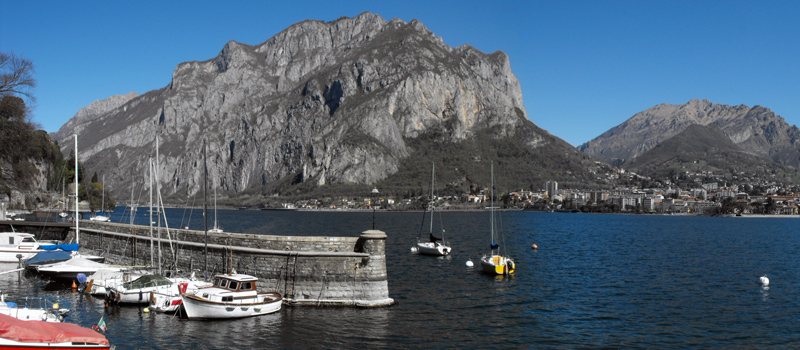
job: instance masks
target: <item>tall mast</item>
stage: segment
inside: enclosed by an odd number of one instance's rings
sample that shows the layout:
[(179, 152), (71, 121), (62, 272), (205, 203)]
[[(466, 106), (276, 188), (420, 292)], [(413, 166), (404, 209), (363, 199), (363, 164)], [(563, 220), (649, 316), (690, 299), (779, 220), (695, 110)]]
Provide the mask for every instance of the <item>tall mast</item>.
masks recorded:
[(434, 194), (434, 179), (435, 167), (435, 163), (432, 163), (432, 169), (431, 190), (431, 201), (430, 205), (431, 207), (430, 228), (430, 233), (432, 233), (433, 222), (434, 216), (433, 212)]
[(494, 230), (495, 226), (494, 221), (494, 206), (493, 195), (494, 191), (493, 172), (493, 163), (492, 161), (491, 168), (491, 193), (490, 191), (491, 199), (491, 221), (490, 219), (491, 225), (491, 242), (493, 246), (494, 244)]
[(75, 134), (75, 206), (76, 238), (76, 243), (79, 244), (79, 219), (78, 192), (78, 145), (77, 134)]
[(101, 199), (101, 213), (105, 214), (104, 211), (104, 175), (102, 176), (101, 191)]
[(150, 266), (152, 267), (154, 264), (154, 253), (153, 230), (153, 222), (152, 218), (153, 204), (153, 165), (152, 156), (149, 159), (149, 176), (150, 198), (149, 218), (150, 236), (151, 263)]
[(162, 211), (160, 197), (160, 191), (159, 170), (158, 166), (159, 162), (159, 141), (158, 134), (156, 134), (156, 148), (155, 171), (155, 180), (157, 200), (156, 208), (157, 206), (158, 226), (158, 269), (160, 275), (161, 273), (162, 263), (161, 240), (161, 215)]
[(208, 278), (208, 256), (207, 252), (208, 236), (208, 229), (207, 206), (207, 164), (206, 160), (207, 156), (206, 151), (206, 143), (204, 139), (203, 149), (204, 181), (203, 193), (204, 195), (204, 224), (205, 246), (204, 250), (205, 264), (204, 268), (205, 270), (205, 275), (206, 281)]

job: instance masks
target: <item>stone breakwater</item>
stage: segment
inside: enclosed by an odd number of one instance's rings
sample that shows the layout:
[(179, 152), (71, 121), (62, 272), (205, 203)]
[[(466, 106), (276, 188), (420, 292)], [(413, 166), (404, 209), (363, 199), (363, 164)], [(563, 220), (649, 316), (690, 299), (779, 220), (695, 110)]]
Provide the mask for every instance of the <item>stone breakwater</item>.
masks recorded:
[[(377, 307), (392, 305), (395, 301), (389, 297), (385, 253), (386, 233), (376, 230), (366, 230), (358, 237), (329, 237), (283, 236), (208, 232), (207, 257), (208, 276), (232, 271), (253, 275), (259, 277), (259, 289), (276, 290), (282, 293), (287, 304), (295, 305)], [(151, 241), (149, 226), (135, 226), (112, 223), (81, 221), (80, 238), (81, 247), (91, 250), (106, 257), (107, 262), (114, 264), (160, 266), (164, 270), (195, 271), (197, 276), (204, 276), (206, 263), (206, 244), (204, 231), (161, 228), (160, 240), (156, 228)], [(76, 241), (74, 228), (69, 234), (67, 241)]]

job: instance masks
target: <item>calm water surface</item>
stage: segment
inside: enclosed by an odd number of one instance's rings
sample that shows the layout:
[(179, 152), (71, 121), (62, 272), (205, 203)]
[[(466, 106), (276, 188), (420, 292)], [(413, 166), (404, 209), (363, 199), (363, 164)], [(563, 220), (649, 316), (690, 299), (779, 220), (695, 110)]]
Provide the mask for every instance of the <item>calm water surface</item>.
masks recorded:
[[(394, 307), (375, 309), (285, 307), (278, 313), (262, 317), (227, 321), (189, 321), (162, 314), (145, 314), (138, 307), (103, 307), (102, 300), (81, 295), (37, 279), (14, 274), (0, 275), (0, 289), (12, 300), (43, 296), (73, 310), (67, 321), (90, 327), (103, 316), (109, 327), (107, 338), (120, 349), (211, 349), (259, 347), (282, 348), (650, 348), (800, 348), (798, 328), (798, 298), (800, 291), (797, 256), (800, 244), (797, 219), (608, 215), (523, 212), (502, 213), (505, 245), (517, 262), (517, 273), (509, 278), (486, 276), (464, 264), (470, 258), (476, 263), (489, 246), (489, 212), (443, 213), (442, 221), (455, 252), (447, 258), (418, 256), (409, 251), (420, 228), (422, 213), (377, 213), (377, 228), (386, 231), (390, 297), (398, 301)], [(372, 212), (285, 212), (220, 210), (218, 222), (226, 231), (285, 235), (358, 236), (361, 231), (371, 228)], [(202, 228), (202, 213), (168, 208), (169, 225)], [(758, 285), (758, 278), (766, 274), (772, 282), (768, 288)], [(129, 221), (120, 208), (114, 215), (115, 221)], [(135, 218), (142, 224), (147, 222), (141, 211)], [(532, 242), (540, 247), (532, 251)]]

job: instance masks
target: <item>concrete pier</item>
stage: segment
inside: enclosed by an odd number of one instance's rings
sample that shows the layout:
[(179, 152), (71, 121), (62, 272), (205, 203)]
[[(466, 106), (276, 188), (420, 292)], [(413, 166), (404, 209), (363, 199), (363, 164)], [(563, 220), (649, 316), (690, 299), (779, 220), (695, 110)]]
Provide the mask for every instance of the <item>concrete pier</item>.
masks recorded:
[[(385, 253), (386, 233), (376, 230), (366, 230), (358, 237), (329, 237), (281, 236), (208, 232), (208, 275), (228, 273), (233, 269), (237, 272), (259, 277), (259, 289), (280, 291), (284, 296), (286, 303), (292, 305), (378, 307), (393, 305), (394, 300), (389, 297)], [(158, 266), (158, 236), (155, 232), (152, 240), (153, 252), (151, 261), (151, 242), (149, 226), (134, 226), (122, 224), (80, 221), (80, 246), (106, 257), (107, 262), (126, 265), (149, 265)], [(205, 236), (203, 231), (161, 228), (161, 269), (166, 270), (195, 271), (199, 278), (205, 274)], [(67, 241), (75, 241), (74, 227), (67, 236)]]

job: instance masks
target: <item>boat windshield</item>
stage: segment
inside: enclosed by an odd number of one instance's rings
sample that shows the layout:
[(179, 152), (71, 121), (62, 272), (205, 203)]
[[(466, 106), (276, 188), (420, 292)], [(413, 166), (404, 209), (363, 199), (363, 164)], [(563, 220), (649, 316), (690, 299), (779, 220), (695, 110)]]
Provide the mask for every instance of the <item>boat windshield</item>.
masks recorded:
[(234, 281), (231, 281), (229, 287), (230, 290), (236, 290), (238, 287), (238, 282)]
[(37, 241), (31, 237), (24, 237), (22, 241), (24, 243), (32, 243)]

